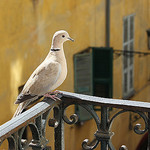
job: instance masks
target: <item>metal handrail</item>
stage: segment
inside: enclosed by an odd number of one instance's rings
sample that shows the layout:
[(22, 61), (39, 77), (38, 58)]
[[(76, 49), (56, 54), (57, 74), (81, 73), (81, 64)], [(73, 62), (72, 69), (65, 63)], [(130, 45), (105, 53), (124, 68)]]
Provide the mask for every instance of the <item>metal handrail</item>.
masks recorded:
[(92, 96), (80, 94), (67, 92), (63, 91), (60, 91), (64, 94), (63, 95), (65, 102), (69, 103), (68, 100), (69, 98), (72, 104), (72, 102), (77, 103), (84, 103), (92, 105), (103, 106), (112, 107), (121, 109), (134, 110), (146, 112), (149, 112), (150, 110), (150, 103), (148, 102), (137, 101), (129, 100), (117, 99), (107, 98)]
[(38, 117), (42, 114), (46, 112), (48, 110), (52, 108), (58, 104), (58, 101), (56, 102), (50, 99), (47, 99), (43, 100), (44, 101), (38, 103), (34, 106), (28, 110), (18, 116), (17, 116), (14, 118), (13, 118), (7, 122), (0, 126), (0, 138), (1, 140), (8, 137), (15, 132), (21, 128), (25, 126), (34, 119)]

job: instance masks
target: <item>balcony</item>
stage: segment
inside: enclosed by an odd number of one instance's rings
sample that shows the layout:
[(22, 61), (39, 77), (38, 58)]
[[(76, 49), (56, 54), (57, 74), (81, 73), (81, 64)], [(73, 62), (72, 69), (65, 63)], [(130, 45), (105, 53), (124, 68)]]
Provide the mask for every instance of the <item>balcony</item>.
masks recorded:
[[(46, 125), (48, 121), (49, 126), (54, 127), (55, 150), (64, 150), (63, 124), (63, 122), (70, 124), (75, 124), (78, 120), (78, 116), (75, 114), (71, 115), (69, 119), (65, 114), (65, 112), (68, 106), (78, 104), (89, 112), (94, 120), (96, 124), (97, 130), (93, 134), (95, 138), (95, 143), (90, 146), (88, 139), (86, 139), (81, 143), (76, 143), (82, 145), (83, 150), (91, 150), (96, 148), (100, 143), (101, 150), (105, 150), (109, 149), (112, 150), (116, 150), (111, 141), (111, 137), (115, 134), (110, 130), (114, 120), (117, 119), (117, 116), (123, 113), (128, 112), (133, 112), (138, 114), (143, 120), (146, 126), (142, 130), (140, 124), (136, 124), (134, 127), (134, 132), (137, 134), (141, 134), (148, 133), (148, 144), (147, 149), (150, 149), (150, 103), (144, 102), (124, 100), (103, 98), (100, 97), (90, 96), (61, 91), (64, 93), (57, 96), (63, 100), (61, 101), (54, 101), (50, 99), (45, 99), (35, 105), (31, 108), (20, 115), (10, 120), (4, 124), (0, 126), (0, 143), (2, 144), (4, 140), (8, 139), (8, 149), (13, 150), (19, 150), (26, 149), (30, 147), (34, 150), (51, 150), (51, 147), (47, 146), (49, 141), (45, 138)], [(30, 129), (32, 134), (32, 139), (33, 140), (29, 141), (22, 136), (27, 125)], [(91, 105), (101, 106), (101, 115), (100, 118), (93, 109)], [(119, 110), (114, 115), (109, 118), (108, 111), (109, 108), (116, 108)], [(55, 112), (53, 118), (49, 119), (49, 115), (52, 110)], [(123, 145), (119, 150), (127, 149)]]

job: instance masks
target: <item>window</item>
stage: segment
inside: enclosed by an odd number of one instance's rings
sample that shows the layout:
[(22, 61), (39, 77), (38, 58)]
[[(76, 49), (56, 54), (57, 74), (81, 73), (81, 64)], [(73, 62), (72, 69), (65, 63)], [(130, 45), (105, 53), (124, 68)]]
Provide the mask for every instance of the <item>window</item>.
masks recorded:
[(88, 51), (82, 52), (74, 55), (74, 66), (75, 92), (84, 94), (91, 95), (100, 96), (110, 98), (112, 97), (112, 67), (113, 59), (112, 55), (113, 53), (113, 49), (111, 48), (97, 47), (93, 47)]
[[(133, 80), (134, 76), (133, 72), (134, 68), (134, 64), (132, 51), (134, 50), (134, 15), (132, 15), (125, 17), (123, 20), (123, 48), (124, 52), (123, 59), (123, 98), (126, 98), (130, 97), (133, 93)], [(128, 50), (131, 53), (127, 53)]]

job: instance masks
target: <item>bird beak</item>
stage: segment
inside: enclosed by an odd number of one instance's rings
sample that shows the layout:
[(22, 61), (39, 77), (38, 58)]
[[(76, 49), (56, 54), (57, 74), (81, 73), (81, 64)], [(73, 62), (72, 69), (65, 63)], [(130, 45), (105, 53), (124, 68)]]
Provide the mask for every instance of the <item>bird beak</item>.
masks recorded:
[(74, 39), (73, 39), (69, 37), (68, 36), (68, 40), (72, 40), (70, 41), (74, 42)]

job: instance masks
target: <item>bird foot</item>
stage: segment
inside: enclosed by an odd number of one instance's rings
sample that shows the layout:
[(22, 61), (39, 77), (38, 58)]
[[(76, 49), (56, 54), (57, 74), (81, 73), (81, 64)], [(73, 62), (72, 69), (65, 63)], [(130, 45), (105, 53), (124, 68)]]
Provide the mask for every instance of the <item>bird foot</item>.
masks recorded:
[(59, 100), (60, 101), (62, 100), (56, 96), (59, 94), (63, 94), (62, 93), (58, 91), (53, 91), (55, 92), (50, 92), (45, 94), (44, 97), (47, 97), (53, 99), (55, 101)]
[(52, 95), (50, 94), (55, 95), (62, 94), (60, 91), (56, 90), (57, 91), (49, 92), (47, 93), (49, 94)]

